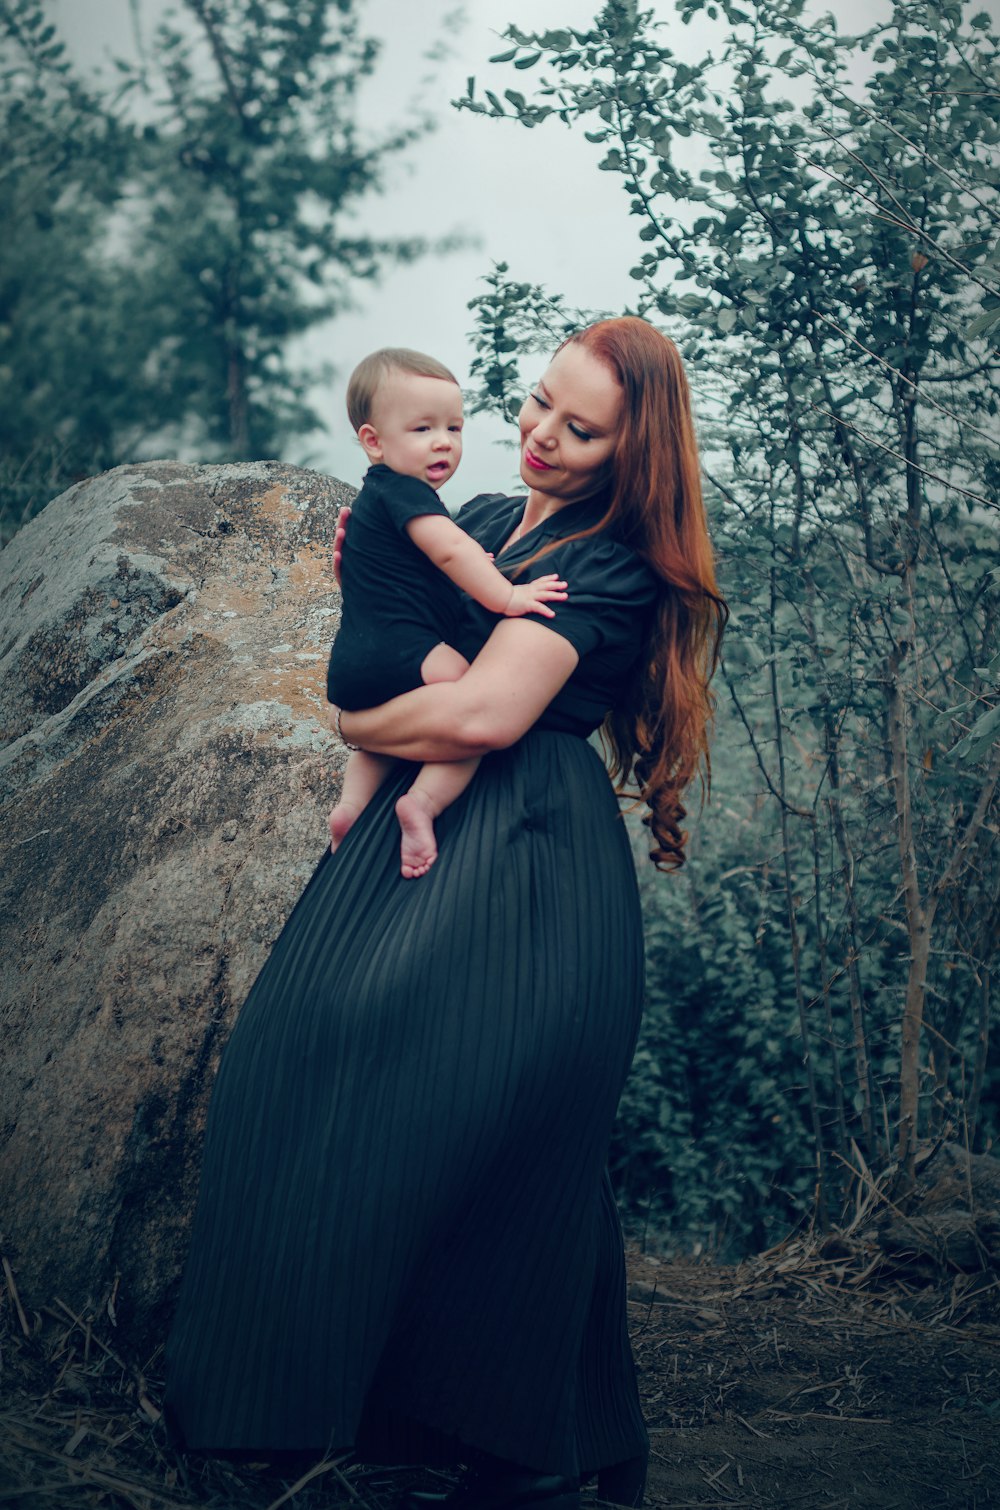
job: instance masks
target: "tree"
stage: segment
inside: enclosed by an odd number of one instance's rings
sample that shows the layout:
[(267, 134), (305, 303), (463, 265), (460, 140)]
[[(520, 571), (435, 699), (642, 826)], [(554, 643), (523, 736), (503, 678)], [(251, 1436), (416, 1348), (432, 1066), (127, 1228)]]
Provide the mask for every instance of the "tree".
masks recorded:
[(345, 305), (352, 281), (374, 277), (386, 258), (415, 257), (424, 247), (416, 240), (377, 241), (344, 231), (344, 217), (360, 199), (378, 189), (385, 162), (427, 129), (422, 123), (393, 128), (372, 145), (361, 142), (354, 118), (358, 88), (375, 66), (378, 44), (360, 35), (355, 0), (237, 0), (183, 0), (184, 21), (165, 24), (156, 36), (157, 78), (146, 64), (133, 69), (129, 79), (157, 100), (156, 130), (145, 134), (144, 180), (147, 187), (135, 252), (148, 269), (156, 304), (171, 311), (170, 330), (162, 334), (156, 354), (161, 384), (175, 413), (186, 395), (185, 413), (200, 415), (204, 445), (228, 457), (273, 455), (291, 437), (321, 425), (304, 396), (315, 374), (291, 370), (288, 342)]
[(113, 209), (129, 159), (130, 136), (112, 108), (74, 78), (65, 50), (36, 0), (3, 0), (0, 10), (3, 67), (0, 71), (0, 124), (7, 147), (0, 180), (0, 328), (3, 334), (3, 358), (0, 364), (0, 524), (3, 538), (73, 477), (113, 465), (126, 438), (141, 433), (145, 417), (140, 382), (128, 382), (129, 366), (139, 358), (134, 346), (135, 318), (102, 256), (106, 220)]
[(390, 127), (375, 141), (362, 141), (356, 124), (357, 88), (376, 66), (378, 43), (360, 35), (357, 0), (183, 0), (139, 63), (117, 62), (119, 83), (98, 88), (79, 79), (39, 0), (0, 0), (0, 111), (13, 152), (0, 177), (0, 208), (7, 231), (0, 253), (0, 320), (7, 337), (0, 387), (3, 397), (3, 514), (8, 531), (73, 479), (151, 450), (236, 458), (270, 456), (322, 423), (305, 398), (316, 373), (303, 370), (289, 354), (291, 340), (346, 305), (354, 281), (375, 277), (388, 260), (417, 256), (424, 246), (413, 238), (375, 240), (346, 227), (348, 215), (380, 185), (386, 163), (429, 128), (420, 121)]
[[(996, 842), (1000, 745), (996, 744), (1000, 590), (996, 534), (1000, 479), (995, 447), (999, 365), (989, 313), (1000, 297), (994, 152), (1000, 132), (997, 45), (988, 17), (953, 3), (898, 0), (890, 20), (859, 37), (840, 37), (832, 18), (807, 27), (801, 0), (760, 0), (749, 8), (719, 0), (721, 50), (692, 62), (674, 55), (651, 12), (614, 0), (586, 30), (507, 31), (510, 48), (495, 61), (548, 70), (530, 101), (519, 89), (459, 102), (466, 108), (534, 128), (551, 118), (585, 128), (605, 171), (619, 175), (644, 248), (634, 267), (638, 308), (680, 335), (704, 416), (705, 460), (728, 592), (737, 610), (724, 665), (729, 699), (777, 827), (743, 797), (746, 854), (761, 897), (780, 886), (805, 1081), (804, 1113), (820, 1195), (837, 1192), (836, 1169), (858, 1165), (851, 1140), (875, 1163), (893, 1158), (902, 1185), (912, 1180), (918, 1136), (948, 1129), (975, 1136), (971, 1085), (984, 1083), (1000, 874)], [(539, 316), (567, 325), (559, 302), (499, 274), (477, 308), (484, 400), (502, 407), (516, 364), (511, 353), (535, 343)], [(852, 84), (851, 65), (870, 54), (868, 83)], [(682, 21), (702, 8), (702, 0), (679, 0)], [(897, 1130), (888, 1147), (883, 1107), (892, 1108)], [(791, 81), (800, 105), (779, 93)]]

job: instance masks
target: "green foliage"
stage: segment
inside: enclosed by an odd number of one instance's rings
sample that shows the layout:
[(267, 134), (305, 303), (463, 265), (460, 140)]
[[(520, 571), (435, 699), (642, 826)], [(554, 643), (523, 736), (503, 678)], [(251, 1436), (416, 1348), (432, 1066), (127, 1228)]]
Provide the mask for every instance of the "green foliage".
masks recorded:
[(3, 331), (0, 512), (6, 534), (72, 479), (144, 454), (190, 452), (221, 458), (272, 456), (322, 423), (305, 399), (317, 374), (291, 364), (289, 342), (346, 304), (354, 280), (375, 277), (386, 260), (419, 256), (423, 244), (406, 238), (377, 241), (346, 229), (347, 214), (379, 187), (385, 161), (424, 133), (426, 122), (391, 127), (375, 142), (361, 142), (355, 124), (357, 88), (375, 67), (377, 44), (359, 34), (355, 0), (235, 0), (182, 0), (160, 27), (149, 55), (136, 65), (119, 61), (115, 86), (91, 87), (76, 76), (39, 0), (0, 0), (0, 118), (12, 150), (0, 175), (0, 210), (7, 233), (0, 244), (0, 327)]
[(129, 353), (134, 358), (134, 309), (117, 296), (114, 274), (105, 261), (103, 221), (116, 201), (129, 150), (128, 136), (113, 109), (85, 90), (73, 76), (64, 49), (36, 0), (5, 0), (0, 6), (0, 39), (4, 44), (0, 74), (0, 130), (7, 145), (0, 181), (0, 333), (3, 354), (0, 369), (0, 539), (43, 504), (72, 477), (114, 464), (117, 436), (127, 434), (142, 414), (142, 398), (129, 382)]
[(475, 356), (470, 367), (470, 376), (479, 384), (471, 399), (470, 412), (495, 411), (509, 421), (514, 420), (523, 398), (523, 387), (519, 359), (531, 353), (550, 353), (568, 335), (593, 315), (569, 309), (560, 295), (550, 296), (541, 289), (526, 283), (515, 283), (507, 280), (508, 264), (501, 262), (483, 279), (487, 290), (469, 303), (476, 315), (477, 327), (474, 337)]
[(235, 457), (277, 454), (291, 437), (319, 427), (321, 419), (305, 405), (305, 392), (317, 374), (289, 368), (288, 342), (344, 305), (351, 281), (373, 277), (385, 256), (414, 256), (423, 248), (416, 242), (378, 242), (343, 231), (344, 212), (379, 185), (383, 159), (413, 142), (421, 127), (394, 130), (372, 146), (361, 144), (353, 121), (357, 89), (374, 67), (377, 45), (359, 34), (354, 5), (321, 0), (246, 0), (223, 5), (217, 0), (184, 0), (182, 21), (166, 22), (155, 38), (160, 77), (152, 80), (145, 64), (128, 71), (129, 82), (159, 104), (156, 128), (142, 135), (142, 168), (148, 188), (136, 242), (153, 284), (153, 304), (171, 309), (170, 333), (158, 346), (159, 381), (170, 409), (200, 416), (200, 449)]
[(808, 1104), (802, 1080), (787, 943), (775, 914), (782, 897), (759, 890), (748, 866), (722, 883), (695, 856), (675, 887), (647, 886), (645, 900), (649, 992), (643, 1034), (620, 1110), (613, 1157), (617, 1186), (626, 1205), (635, 1212), (651, 1208), (660, 1224), (667, 1218), (674, 1242), (684, 1247), (702, 1244), (723, 1257), (766, 1246), (810, 1209), (817, 1174), (810, 1146)]
[[(491, 103), (490, 111), (533, 128), (550, 115), (585, 130), (599, 170), (618, 176), (638, 233), (635, 310), (663, 323), (685, 352), (701, 419), (706, 482), (725, 589), (735, 611), (727, 644), (716, 754), (716, 794), (732, 822), (707, 817), (684, 880), (650, 900), (650, 1016), (623, 1114), (619, 1177), (635, 1198), (661, 1203), (678, 1232), (752, 1244), (811, 1205), (817, 1184), (829, 1213), (857, 1156), (908, 1171), (917, 1134), (990, 1137), (995, 1122), (981, 1006), (995, 963), (1000, 886), (997, 844), (1000, 469), (995, 461), (1000, 368), (989, 313), (1000, 301), (995, 153), (1000, 131), (996, 35), (960, 5), (909, 0), (860, 38), (803, 22), (801, 0), (763, 0), (750, 11), (719, 3), (719, 47), (700, 59), (678, 56), (652, 13), (622, 0), (604, 5), (590, 28), (537, 34), (508, 28), (509, 62), (538, 70), (534, 98)], [(499, 269), (476, 311), (484, 403), (511, 411), (520, 352), (548, 344), (538, 312), (567, 313), (542, 290), (509, 282)], [(704, 6), (681, 0), (682, 21)]]

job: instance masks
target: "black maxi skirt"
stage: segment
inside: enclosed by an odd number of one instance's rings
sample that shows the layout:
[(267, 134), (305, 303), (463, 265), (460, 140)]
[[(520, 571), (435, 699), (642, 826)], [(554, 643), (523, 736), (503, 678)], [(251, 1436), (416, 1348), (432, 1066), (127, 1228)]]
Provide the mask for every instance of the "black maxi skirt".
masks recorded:
[(642, 933), (633, 861), (616, 799), (596, 751), (575, 735), (534, 730), (513, 747), (486, 757), (467, 791), (438, 821), (440, 858), (425, 878), (402, 880), (394, 803), (417, 769), (400, 765), (333, 855), (322, 858), (248, 996), (223, 1056), (209, 1113), (200, 1193), (177, 1315), (167, 1347), (167, 1409), (189, 1447), (208, 1449), (355, 1449), (369, 1462), (401, 1461), (421, 1429), (432, 1439), (477, 1448), (545, 1472), (584, 1473), (639, 1454), (646, 1444), (627, 1332), (621, 1231), (604, 1168), (611, 1128), (634, 1046), (643, 996)]

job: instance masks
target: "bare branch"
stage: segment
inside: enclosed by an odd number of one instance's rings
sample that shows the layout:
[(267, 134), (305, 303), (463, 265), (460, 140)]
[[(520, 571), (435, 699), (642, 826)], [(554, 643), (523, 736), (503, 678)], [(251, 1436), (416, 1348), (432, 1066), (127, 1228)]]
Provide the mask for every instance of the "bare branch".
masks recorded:
[[(853, 106), (893, 134), (945, 177), (966, 196), (980, 206), (994, 222), (1000, 220), (995, 211), (969, 188), (968, 182), (959, 178), (930, 154), (926, 148), (922, 148), (895, 127), (886, 115), (879, 116), (875, 111), (855, 100), (835, 85), (830, 86)], [(876, 182), (880, 182), (876, 175), (862, 162)], [(832, 140), (832, 134), (824, 130), (823, 134)]]
[(842, 178), (825, 165), (799, 152), (790, 144), (785, 143), (790, 151), (811, 167), (859, 198), (874, 209), (876, 217), (912, 234), (929, 245), (941, 257), (961, 272), (971, 281), (988, 293), (997, 293), (997, 285), (983, 281), (973, 268), (957, 259), (924, 230), (905, 212), (903, 219), (886, 212), (877, 199), (867, 194), (856, 185)]
[(206, 0), (184, 0), (201, 23), (210, 44), (211, 49), (231, 103), (241, 122), (246, 123), (244, 101), (236, 88), (229, 65), (229, 59), (223, 40), (218, 31), (215, 18), (208, 11)]
[(920, 466), (898, 451), (879, 442), (858, 426), (814, 403), (811, 407), (836, 422), (847, 426), (868, 443), (887, 453), (903, 463), (906, 467), (928, 478), (941, 483), (945, 487), (977, 502), (988, 508), (997, 508), (996, 503)]
[(755, 735), (729, 674), (724, 659), (720, 657), (720, 668), (741, 722), (747, 734), (760, 770), (769, 791), (782, 808), (786, 809), (795, 816), (811, 821), (813, 816), (811, 811), (799, 808), (788, 802), (776, 787), (767, 769)]
[[(813, 308), (809, 313), (827, 324), (909, 386), (920, 392), (925, 401), (953, 420), (960, 426), (974, 431), (993, 444), (996, 438), (993, 434), (963, 418), (935, 400), (923, 391), (922, 381), (918, 383), (896, 368), (885, 358), (865, 344), (830, 317)], [(964, 374), (969, 377), (975, 373)]]
[(931, 887), (931, 893), (936, 898), (948, 887), (954, 883), (964, 866), (970, 849), (983, 826), (1000, 778), (1000, 742), (994, 748), (987, 772), (979, 792), (976, 805), (945, 869)]

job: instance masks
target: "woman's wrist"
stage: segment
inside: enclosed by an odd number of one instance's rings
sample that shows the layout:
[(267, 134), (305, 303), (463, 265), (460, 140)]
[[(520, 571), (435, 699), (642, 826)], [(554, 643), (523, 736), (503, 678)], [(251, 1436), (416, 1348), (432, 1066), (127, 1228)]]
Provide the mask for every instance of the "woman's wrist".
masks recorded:
[(342, 723), (343, 710), (335, 706), (331, 708), (333, 728), (341, 744), (350, 751), (358, 751), (361, 747), (349, 740), (345, 734)]

